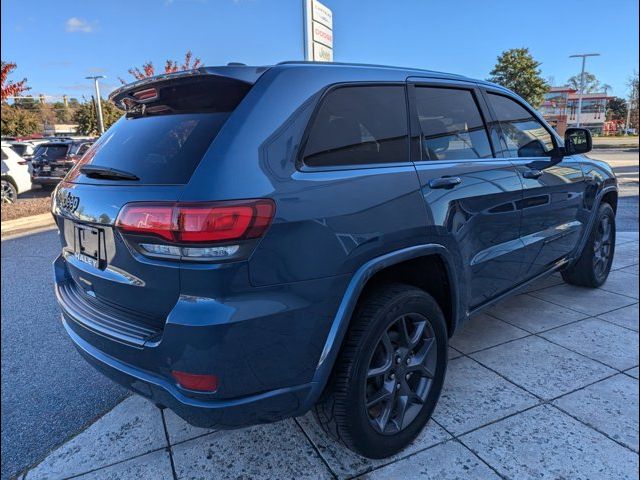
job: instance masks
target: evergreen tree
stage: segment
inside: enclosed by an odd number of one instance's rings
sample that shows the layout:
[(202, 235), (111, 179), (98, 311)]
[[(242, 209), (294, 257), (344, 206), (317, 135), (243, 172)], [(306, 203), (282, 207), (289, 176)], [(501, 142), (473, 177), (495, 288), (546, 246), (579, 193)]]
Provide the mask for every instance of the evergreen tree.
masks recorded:
[(497, 62), (494, 68), (490, 73), (489, 81), (496, 83), (510, 89), (519, 95), (536, 108), (544, 101), (544, 95), (549, 89), (549, 85), (542, 77), (539, 67), (541, 63), (536, 61), (529, 52), (529, 48), (518, 48), (505, 51), (498, 57)]

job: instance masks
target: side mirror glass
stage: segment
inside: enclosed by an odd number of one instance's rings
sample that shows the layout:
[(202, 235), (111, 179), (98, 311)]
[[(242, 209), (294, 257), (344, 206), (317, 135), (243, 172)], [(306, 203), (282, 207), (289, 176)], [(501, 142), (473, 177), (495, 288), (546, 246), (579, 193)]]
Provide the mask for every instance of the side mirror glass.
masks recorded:
[(567, 155), (582, 154), (591, 151), (592, 147), (592, 138), (591, 133), (589, 130), (582, 128), (567, 128), (565, 132), (565, 149)]

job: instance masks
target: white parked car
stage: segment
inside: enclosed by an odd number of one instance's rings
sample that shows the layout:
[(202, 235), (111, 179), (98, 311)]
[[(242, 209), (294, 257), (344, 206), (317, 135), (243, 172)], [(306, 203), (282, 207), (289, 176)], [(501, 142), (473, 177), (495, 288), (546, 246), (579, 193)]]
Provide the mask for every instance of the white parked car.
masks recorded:
[(27, 162), (23, 159), (12, 149), (10, 144), (2, 142), (1, 147), (1, 201), (3, 204), (8, 203), (12, 203), (16, 201), (19, 193), (31, 190), (32, 186)]
[(37, 146), (37, 142), (27, 141), (12, 141), (8, 142), (11, 148), (20, 156), (25, 160), (30, 160), (34, 153)]

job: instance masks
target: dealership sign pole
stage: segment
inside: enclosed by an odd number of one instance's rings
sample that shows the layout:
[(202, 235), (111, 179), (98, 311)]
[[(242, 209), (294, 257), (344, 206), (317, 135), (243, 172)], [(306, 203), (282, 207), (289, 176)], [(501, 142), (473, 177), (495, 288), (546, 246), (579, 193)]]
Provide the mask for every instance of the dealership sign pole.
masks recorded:
[(312, 61), (324, 61), (329, 62), (333, 61), (333, 15), (331, 10), (317, 0), (303, 0), (304, 24), (304, 40), (305, 60)]

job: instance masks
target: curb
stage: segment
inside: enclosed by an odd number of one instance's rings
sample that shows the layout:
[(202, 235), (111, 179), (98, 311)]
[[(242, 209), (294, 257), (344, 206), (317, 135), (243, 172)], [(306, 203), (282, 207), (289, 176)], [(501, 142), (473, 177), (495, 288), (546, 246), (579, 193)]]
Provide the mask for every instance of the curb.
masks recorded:
[(42, 214), (36, 215), (0, 222), (1, 236), (3, 240), (26, 234), (47, 230), (54, 227), (55, 225), (53, 217), (50, 213), (46, 213)]
[(597, 150), (636, 150), (639, 148), (638, 144), (632, 144), (634, 145), (628, 144), (619, 145), (611, 144), (603, 144), (599, 145), (594, 143), (592, 151)]

